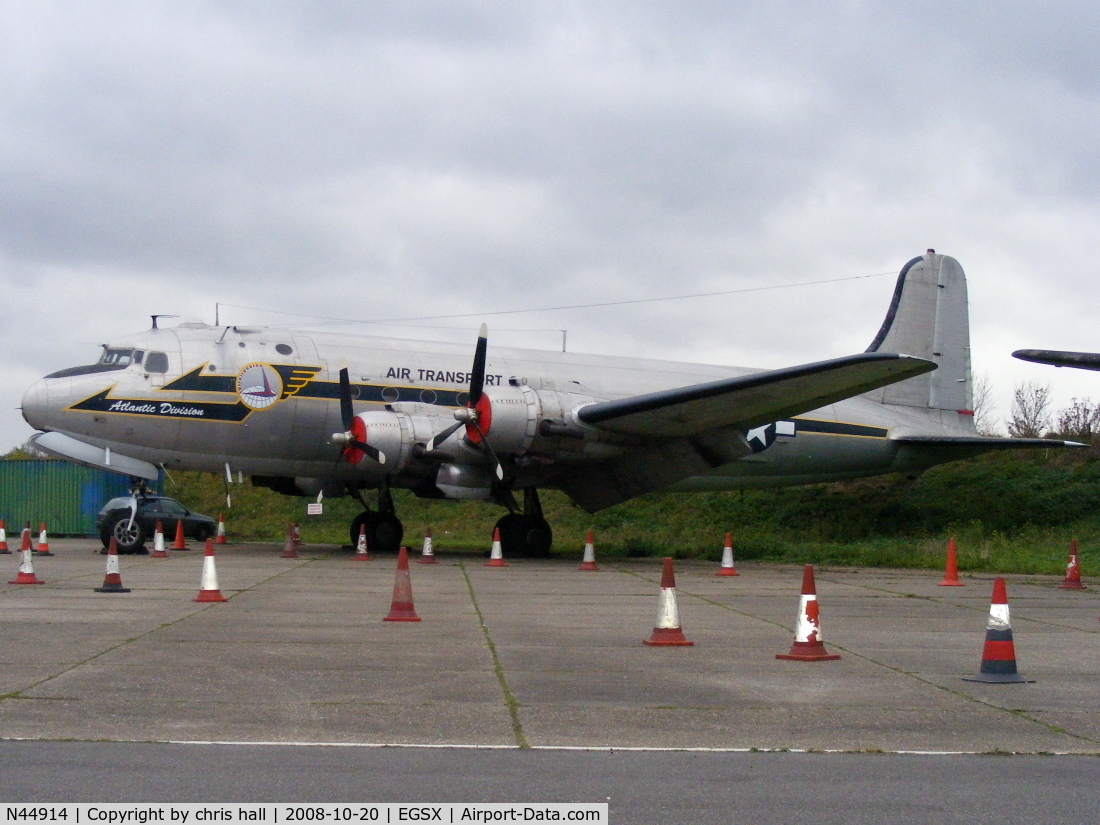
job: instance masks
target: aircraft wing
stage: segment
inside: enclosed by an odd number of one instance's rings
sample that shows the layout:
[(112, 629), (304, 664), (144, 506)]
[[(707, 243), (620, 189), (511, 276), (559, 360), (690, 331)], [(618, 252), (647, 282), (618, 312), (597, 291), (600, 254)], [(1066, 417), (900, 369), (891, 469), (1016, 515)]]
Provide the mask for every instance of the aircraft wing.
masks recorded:
[(1100, 353), (1024, 349), (1012, 352), (1013, 357), (1030, 362), (1092, 370), (1100, 370)]
[(624, 434), (669, 438), (694, 436), (723, 427), (750, 428), (795, 415), (936, 369), (934, 362), (909, 356), (886, 353), (865, 353), (646, 394), (584, 406), (576, 415), (585, 424)]

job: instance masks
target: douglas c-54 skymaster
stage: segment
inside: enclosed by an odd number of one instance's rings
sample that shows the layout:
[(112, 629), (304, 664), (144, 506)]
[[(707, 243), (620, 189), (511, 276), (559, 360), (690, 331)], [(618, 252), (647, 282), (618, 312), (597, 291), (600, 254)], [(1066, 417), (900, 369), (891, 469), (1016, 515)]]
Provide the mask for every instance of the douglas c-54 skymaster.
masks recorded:
[[(653, 491), (706, 491), (848, 479), (897, 471), (914, 475), (936, 464), (996, 449), (1057, 445), (1051, 441), (978, 437), (973, 423), (966, 282), (958, 262), (931, 251), (904, 265), (882, 328), (865, 353), (782, 369), (763, 371), (726, 367), (488, 347), (484, 326), (472, 355), (460, 345), (187, 323), (131, 335), (107, 344), (98, 364), (61, 370), (37, 382), (25, 395), (22, 415), (43, 434), (32, 437), (37, 446), (63, 458), (145, 479), (156, 478), (160, 467), (251, 475), (252, 483), (295, 496), (352, 494), (364, 505), (348, 531), (353, 545), (363, 524), (371, 551), (395, 550), (404, 532), (389, 491), (396, 486), (428, 498), (489, 500), (509, 509), (499, 523), (506, 553), (543, 555), (553, 537), (539, 505), (538, 488), (560, 489), (590, 513)], [(138, 546), (145, 538), (121, 521), (115, 532), (125, 545)], [(375, 510), (363, 500), (362, 490), (378, 490)]]

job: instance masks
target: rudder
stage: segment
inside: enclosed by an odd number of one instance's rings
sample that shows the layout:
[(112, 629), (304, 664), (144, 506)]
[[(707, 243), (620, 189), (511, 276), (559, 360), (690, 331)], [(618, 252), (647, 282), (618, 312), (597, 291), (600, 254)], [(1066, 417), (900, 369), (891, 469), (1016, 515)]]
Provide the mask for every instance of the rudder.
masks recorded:
[(956, 259), (928, 250), (927, 254), (910, 260), (900, 273), (886, 318), (867, 352), (893, 352), (928, 359), (937, 364), (937, 370), (873, 391), (866, 396), (883, 404), (944, 410), (972, 416), (973, 403), (967, 290), (964, 272)]

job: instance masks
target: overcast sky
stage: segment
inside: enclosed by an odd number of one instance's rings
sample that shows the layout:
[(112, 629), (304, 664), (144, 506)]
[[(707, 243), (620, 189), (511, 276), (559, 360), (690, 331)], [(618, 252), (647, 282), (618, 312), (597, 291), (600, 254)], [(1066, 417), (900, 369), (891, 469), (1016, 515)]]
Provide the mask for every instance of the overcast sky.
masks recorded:
[(1009, 357), (1017, 347), (1100, 350), (1099, 264), (1100, 8), (1096, 3), (512, 2), (62, 2), (6, 0), (0, 11), (0, 453), (32, 434), (16, 409), (27, 386), (49, 371), (96, 360), (100, 342), (147, 328), (153, 312), (213, 320), (217, 301), (225, 322), (278, 324), (303, 320), (262, 310), (373, 320), (467, 312), (475, 316), (435, 322), (443, 330), (369, 325), (338, 330), (473, 342), (483, 312), (676, 295), (865, 276), (855, 280), (713, 298), (489, 317), (492, 342), (557, 349), (566, 328), (570, 350), (778, 368), (863, 351), (882, 322), (900, 266), (929, 247), (959, 259), (969, 278), (974, 372), (988, 376), (999, 416), (1007, 415), (1014, 385), (1030, 379), (1051, 385), (1057, 406), (1085, 395), (1100, 403), (1100, 374), (1025, 364)]

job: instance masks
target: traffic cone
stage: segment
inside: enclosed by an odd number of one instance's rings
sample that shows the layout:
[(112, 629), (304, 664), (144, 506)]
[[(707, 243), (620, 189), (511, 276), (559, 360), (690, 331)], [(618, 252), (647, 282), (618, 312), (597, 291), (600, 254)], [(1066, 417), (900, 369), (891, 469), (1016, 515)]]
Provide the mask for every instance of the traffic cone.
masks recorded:
[(205, 552), (199, 594), (193, 601), (198, 602), (223, 602), (227, 601), (220, 591), (217, 578), (214, 555), (214, 547), (211, 539), (207, 539), (205, 545)]
[(118, 559), (116, 539), (112, 536), (110, 540), (107, 554), (106, 573), (102, 587), (94, 588), (95, 592), (106, 593), (127, 593), (132, 591), (122, 586)]
[(1071, 539), (1071, 544), (1065, 579), (1063, 583), (1059, 586), (1059, 589), (1070, 589), (1083, 590), (1088, 589), (1081, 583), (1078, 555), (1077, 543), (1076, 539)]
[(815, 661), (836, 660), (842, 658), (837, 654), (829, 654), (823, 644), (821, 638), (819, 610), (816, 594), (813, 566), (807, 563), (804, 568), (801, 596), (794, 641), (789, 654), (776, 654), (776, 658), (803, 661)]
[(434, 551), (431, 528), (426, 528), (425, 535), (423, 541), (421, 558), (418, 561), (419, 564), (439, 564), (434, 554)]
[(1010, 624), (1010, 615), (1004, 578), (995, 578), (980, 671), (977, 676), (964, 677), (964, 681), (992, 683), (1018, 683), (1031, 682), (1018, 674), (1012, 634)]
[(284, 548), (280, 558), (295, 559), (299, 558), (296, 551), (297, 544), (294, 539), (294, 527), (293, 523), (287, 524)]
[(491, 548), (490, 558), (486, 566), (498, 567), (509, 566), (503, 559), (499, 528), (494, 527), (493, 540)]
[(405, 622), (418, 622), (422, 619), (416, 614), (413, 602), (407, 550), (403, 545), (399, 550), (393, 595), (389, 614), (382, 621)]
[(352, 558), (353, 561), (370, 561), (371, 557), (368, 551), (366, 532), (366, 525), (361, 525), (355, 553)]
[(226, 531), (224, 515), (219, 513), (216, 534), (214, 541), (215, 545), (223, 545), (227, 543), (226, 536)]
[(50, 552), (47, 535), (47, 531), (45, 522), (41, 522), (38, 543), (36, 551), (36, 555), (41, 556), (53, 556), (52, 552)]
[(958, 575), (955, 542), (954, 538), (949, 538), (947, 549), (947, 555), (944, 578), (937, 586), (966, 586), (959, 579)]
[(168, 558), (168, 553), (166, 553), (162, 522), (158, 519), (156, 522), (153, 540), (153, 551), (150, 555), (150, 558)]
[(295, 549), (301, 547), (303, 543), (301, 538), (299, 522), (296, 521), (291, 524), (291, 535)]
[(33, 556), (29, 522), (22, 532), (22, 542), (21, 550), (22, 560), (16, 579), (8, 582), (10, 584), (43, 584), (44, 582), (38, 579), (35, 575), (33, 565), (32, 554)]
[(693, 642), (687, 640), (682, 632), (677, 605), (673, 564), (671, 557), (665, 557), (663, 565), (657, 622), (650, 639), (645, 640), (645, 644), (655, 646), (692, 646)]
[(721, 564), (719, 569), (715, 575), (719, 577), (729, 577), (740, 576), (735, 567), (732, 544), (732, 538), (730, 533), (726, 533)]
[(171, 549), (174, 551), (185, 551), (189, 549), (186, 545), (182, 519), (177, 521), (177, 524), (174, 543)]
[(10, 554), (11, 552), (7, 543), (6, 536), (5, 523), (3, 519), (0, 519), (0, 554)]
[(593, 531), (587, 530), (582, 561), (578, 569), (582, 571), (598, 571), (598, 567), (595, 561)]

